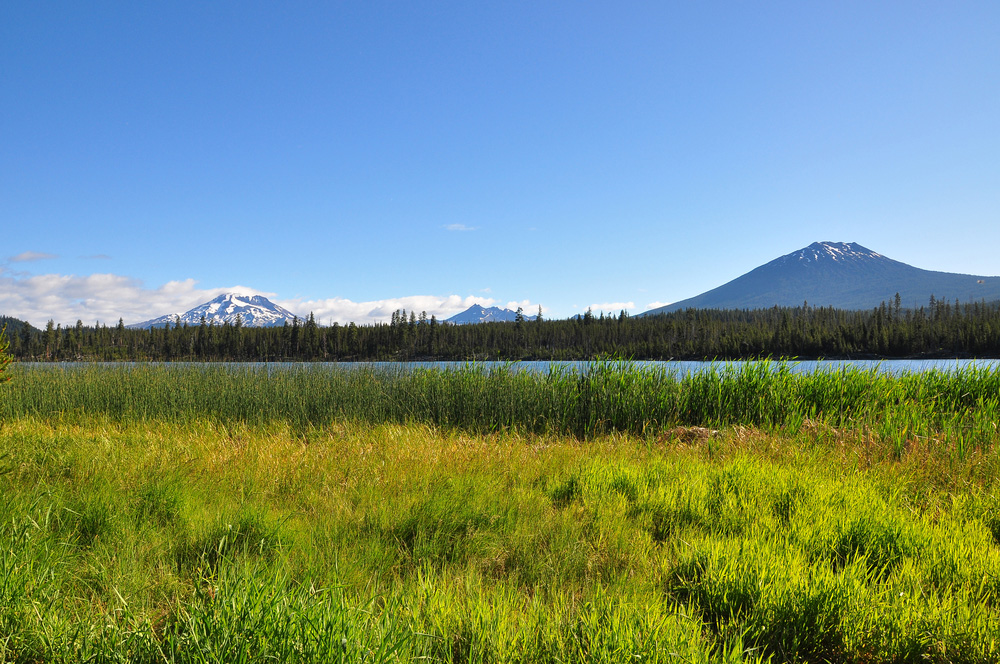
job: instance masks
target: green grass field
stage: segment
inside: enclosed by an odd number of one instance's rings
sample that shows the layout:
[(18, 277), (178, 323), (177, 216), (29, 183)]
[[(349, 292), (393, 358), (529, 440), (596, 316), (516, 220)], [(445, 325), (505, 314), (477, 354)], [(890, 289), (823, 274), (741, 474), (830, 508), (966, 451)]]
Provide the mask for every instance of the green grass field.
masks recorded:
[(681, 379), (619, 363), (586, 374), (521, 374), (508, 371), (336, 372), (306, 369), (269, 375), (260, 369), (154, 367), (15, 370), (0, 393), (0, 661), (247, 662), (253, 661), (634, 662), (979, 662), (1000, 660), (1000, 510), (997, 414), (1000, 374), (981, 370), (893, 377), (858, 370), (798, 377), (781, 365), (763, 363)]

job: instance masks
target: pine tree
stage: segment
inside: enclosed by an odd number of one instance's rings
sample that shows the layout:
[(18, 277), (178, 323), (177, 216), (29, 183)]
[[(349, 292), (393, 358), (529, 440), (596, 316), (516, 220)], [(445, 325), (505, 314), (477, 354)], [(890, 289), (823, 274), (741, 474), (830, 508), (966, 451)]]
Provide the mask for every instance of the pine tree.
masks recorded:
[(7, 353), (10, 344), (6, 336), (6, 324), (0, 330), (0, 383), (6, 382), (10, 380), (10, 376), (4, 373), (7, 367), (14, 359)]
[(297, 359), (299, 359), (300, 347), (300, 328), (301, 328), (298, 317), (294, 315), (292, 324), (290, 344), (290, 353)]
[(51, 360), (56, 348), (56, 338), (55, 325), (53, 320), (49, 319), (46, 326), (44, 338), (45, 354), (46, 358)]
[(309, 359), (315, 359), (318, 353), (318, 327), (315, 321), (313, 312), (310, 312), (309, 316), (305, 324), (303, 333), (305, 349)]

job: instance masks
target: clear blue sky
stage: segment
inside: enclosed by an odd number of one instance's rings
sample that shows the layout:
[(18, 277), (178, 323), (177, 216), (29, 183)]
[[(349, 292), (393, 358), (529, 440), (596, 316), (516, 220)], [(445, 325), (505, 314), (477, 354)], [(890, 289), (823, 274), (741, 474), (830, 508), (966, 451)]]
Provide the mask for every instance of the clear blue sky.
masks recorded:
[(449, 315), (475, 301), (504, 306), (517, 302), (559, 318), (591, 307), (638, 312), (711, 289), (769, 260), (818, 240), (853, 241), (919, 268), (1000, 275), (1000, 2), (510, 2), (365, 2), (85, 2), (5, 2), (0, 13), (0, 311), (33, 322), (128, 322), (185, 309), (234, 287), (266, 294), (300, 314), (315, 310), (320, 320), (375, 320), (399, 305)]

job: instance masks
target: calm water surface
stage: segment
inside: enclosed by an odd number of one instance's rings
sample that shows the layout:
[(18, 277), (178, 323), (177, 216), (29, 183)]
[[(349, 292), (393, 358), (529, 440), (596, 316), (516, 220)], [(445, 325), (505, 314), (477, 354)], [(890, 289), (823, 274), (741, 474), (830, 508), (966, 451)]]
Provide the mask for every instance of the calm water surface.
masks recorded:
[[(139, 367), (152, 365), (166, 367), (223, 366), (235, 368), (265, 367), (273, 371), (285, 369), (306, 368), (317, 370), (350, 370), (362, 368), (371, 368), (395, 371), (418, 369), (453, 369), (467, 367), (477, 367), (489, 370), (495, 368), (508, 368), (515, 371), (548, 372), (552, 370), (585, 371), (603, 362), (569, 361), (477, 362), (446, 362), (371, 362), (303, 363), (290, 362), (204, 363), (183, 362), (169, 363), (134, 363), (130, 362), (88, 363), (67, 362), (61, 363), (43, 363), (25, 362), (14, 365), (25, 370), (98, 366), (118, 366)], [(834, 371), (844, 367), (853, 367), (893, 374), (925, 372), (931, 370), (952, 371), (973, 367), (1000, 370), (1000, 359), (926, 359), (922, 360), (815, 360), (789, 361), (785, 363), (795, 372)], [(739, 369), (746, 361), (720, 362), (684, 361), (632, 361), (625, 364), (639, 368), (665, 369), (682, 376), (715, 368)]]

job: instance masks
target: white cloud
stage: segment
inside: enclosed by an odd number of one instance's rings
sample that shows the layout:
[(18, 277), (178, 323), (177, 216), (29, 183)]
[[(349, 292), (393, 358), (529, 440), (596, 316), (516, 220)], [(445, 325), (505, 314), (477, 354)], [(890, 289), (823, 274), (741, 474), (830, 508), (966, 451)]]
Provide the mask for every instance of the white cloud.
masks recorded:
[[(528, 316), (535, 315), (538, 313), (539, 303), (533, 303), (528, 299), (520, 301), (511, 301), (506, 303), (505, 308), (515, 311), (519, 307), (523, 308), (523, 313)], [(542, 308), (543, 316), (549, 309), (543, 306)]]
[(169, 313), (181, 313), (222, 293), (237, 292), (251, 294), (272, 295), (255, 289), (238, 286), (208, 289), (198, 288), (196, 280), (171, 281), (157, 288), (147, 288), (139, 280), (125, 276), (110, 274), (94, 274), (85, 276), (50, 274), (31, 276), (6, 276), (0, 273), (0, 313), (29, 321), (36, 326), (43, 326), (50, 319), (63, 324), (71, 324), (80, 319), (89, 326), (100, 320), (101, 324), (114, 325), (121, 317), (127, 324), (136, 323)]
[(56, 255), (47, 253), (30, 251), (26, 251), (9, 258), (9, 262), (30, 262), (44, 260), (55, 259), (59, 257)]
[(673, 302), (664, 302), (654, 301), (646, 305), (646, 310), (654, 309), (671, 304)]
[(495, 305), (494, 299), (474, 296), (461, 297), (457, 295), (439, 296), (415, 295), (387, 299), (357, 302), (341, 297), (313, 300), (273, 300), (278, 304), (296, 313), (304, 312), (306, 317), (311, 311), (318, 323), (327, 324), (334, 322), (345, 324), (353, 321), (358, 324), (389, 323), (394, 311), (401, 309), (418, 314), (423, 311), (442, 320), (467, 309), (475, 303), (487, 307)]
[(614, 302), (596, 303), (589, 305), (589, 306), (593, 313), (598, 314), (601, 312), (617, 314), (623, 309), (629, 312), (634, 312), (635, 308), (635, 303), (631, 301), (627, 302)]
[[(450, 295), (445, 296), (417, 295), (358, 302), (341, 297), (309, 300), (303, 299), (279, 299), (273, 293), (242, 286), (201, 288), (194, 279), (171, 281), (155, 288), (148, 288), (139, 280), (126, 276), (111, 274), (94, 274), (85, 276), (49, 274), (35, 276), (0, 272), (0, 314), (27, 320), (37, 327), (43, 327), (49, 319), (67, 326), (81, 319), (87, 326), (98, 322), (110, 326), (115, 325), (120, 317), (128, 325), (169, 314), (182, 313), (221, 294), (233, 292), (249, 295), (262, 295), (305, 319), (311, 311), (319, 324), (355, 322), (359, 324), (388, 323), (394, 311), (402, 308), (419, 314), (422, 310), (442, 320), (477, 304), (487, 307), (497, 304), (496, 300), (487, 297)], [(537, 312), (537, 305), (526, 300), (521, 303), (512, 302), (513, 309), (520, 304), (529, 315)]]
[(469, 231), (474, 231), (478, 229), (477, 227), (471, 227), (464, 224), (457, 223), (445, 225), (443, 228), (450, 231), (456, 231), (460, 232)]

